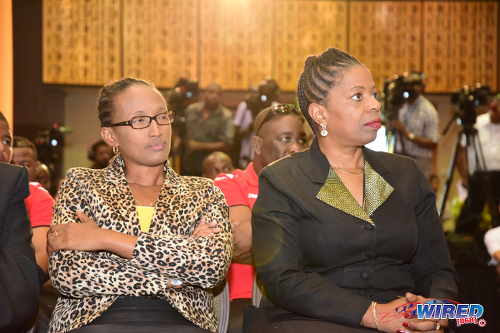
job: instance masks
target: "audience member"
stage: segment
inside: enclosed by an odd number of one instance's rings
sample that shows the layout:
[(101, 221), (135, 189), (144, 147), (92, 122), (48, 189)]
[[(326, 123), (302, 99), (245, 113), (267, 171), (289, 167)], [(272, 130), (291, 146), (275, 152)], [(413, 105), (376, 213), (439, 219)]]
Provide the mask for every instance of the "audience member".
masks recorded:
[(53, 286), (61, 293), (51, 319), (49, 332), (95, 333), (100, 332), (114, 333), (199, 332), (215, 331), (217, 323), (213, 307), (213, 294), (209, 291), (224, 279), (232, 254), (231, 232), (227, 207), (222, 193), (209, 179), (194, 177), (180, 177), (167, 163), (171, 142), (171, 125), (173, 118), (162, 95), (151, 83), (133, 78), (126, 78), (104, 86), (100, 91), (98, 107), (102, 138), (118, 152), (105, 169), (74, 168), (70, 170), (59, 191), (53, 223), (48, 236), (50, 255), (50, 275)]
[(110, 160), (113, 156), (113, 151), (111, 147), (105, 141), (101, 139), (94, 143), (92, 145), (89, 150), (87, 155), (88, 159), (92, 162), (91, 169), (102, 169), (108, 166)]
[(39, 301), (40, 283), (39, 273), (31, 243), (31, 232), (24, 201), (29, 194), (28, 183), (28, 175), (26, 169), (6, 164), (11, 160), (12, 140), (7, 120), (0, 111), (0, 242), (0, 332), (25, 332), (32, 326), (36, 316)]
[(227, 279), (229, 284), (231, 303), (231, 307), (229, 327), (229, 332), (241, 332), (243, 319), (243, 312), (251, 303), (254, 274), (254, 269), (251, 263), (251, 244), (252, 240), (251, 221), (251, 211), (259, 193), (258, 180), (258, 175), (265, 166), (285, 156), (302, 150), (307, 147), (307, 142), (304, 119), (294, 105), (277, 104), (263, 110), (257, 115), (254, 125), (255, 135), (252, 139), (255, 154), (253, 160), (245, 170), (237, 170), (231, 174), (225, 174), (217, 176), (215, 184), (223, 191), (229, 207), (229, 214), (232, 227), (234, 244), (233, 248), (233, 262), (230, 267)]
[(217, 152), (212, 153), (206, 157), (202, 163), (202, 176), (207, 178), (214, 179), (221, 173), (231, 173), (234, 169), (232, 161), (229, 155), (225, 154), (227, 153), (217, 151)]
[(423, 301), (429, 298), (456, 298), (456, 284), (453, 269), (435, 203), (435, 197), (426, 178), (413, 160), (394, 154), (372, 151), (362, 146), (374, 140), (381, 125), (380, 110), (375, 84), (370, 71), (355, 58), (344, 52), (332, 48), (320, 55), (308, 57), (298, 85), (298, 96), (301, 110), (317, 136), (308, 151), (294, 154), (275, 162), (264, 169), (259, 176), (259, 195), (253, 209), (252, 220), (252, 252), (258, 278), (265, 290), (262, 307), (268, 322), (252, 328), (256, 332), (363, 332), (432, 331), (443, 332), (447, 320), (418, 320), (395, 309), (411, 301)]
[(210, 84), (206, 89), (204, 93), (202, 102), (191, 104), (186, 111), (186, 136), (187, 140), (186, 147), (186, 152), (183, 158), (183, 174), (187, 175), (200, 176), (202, 173), (202, 163), (206, 156), (215, 151), (221, 151), (230, 152), (232, 142), (234, 135), (234, 126), (232, 122), (232, 113), (220, 103), (221, 87), (216, 84)]

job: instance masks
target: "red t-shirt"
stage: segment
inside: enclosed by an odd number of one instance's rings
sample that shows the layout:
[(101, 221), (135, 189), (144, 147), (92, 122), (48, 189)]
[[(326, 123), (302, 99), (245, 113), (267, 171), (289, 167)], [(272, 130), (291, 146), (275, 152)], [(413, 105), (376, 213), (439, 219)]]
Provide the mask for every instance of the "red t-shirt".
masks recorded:
[[(221, 174), (215, 180), (215, 184), (221, 189), (224, 194), (229, 207), (242, 205), (252, 209), (258, 195), (258, 177), (251, 162), (245, 170), (236, 170), (231, 174)], [(228, 273), (228, 281), (231, 300), (243, 298), (252, 298), (252, 289), (254, 277), (254, 269), (252, 265), (241, 264), (237, 263), (232, 263)]]
[(54, 200), (48, 192), (39, 183), (35, 182), (29, 182), (29, 188), (30, 194), (25, 200), (25, 204), (30, 222), (32, 227), (46, 226), (50, 226), (52, 219), (53, 214)]

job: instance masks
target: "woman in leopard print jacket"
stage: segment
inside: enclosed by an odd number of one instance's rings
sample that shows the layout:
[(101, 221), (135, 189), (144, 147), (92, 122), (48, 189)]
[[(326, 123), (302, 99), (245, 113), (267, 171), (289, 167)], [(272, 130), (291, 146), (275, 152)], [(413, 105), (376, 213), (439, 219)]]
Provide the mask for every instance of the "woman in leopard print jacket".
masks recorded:
[(213, 309), (213, 297), (209, 290), (223, 281), (232, 256), (232, 239), (227, 207), (222, 193), (209, 179), (178, 176), (167, 164), (170, 146), (172, 114), (167, 109), (165, 99), (152, 84), (141, 80), (126, 78), (103, 87), (100, 93), (98, 106), (102, 138), (119, 152), (105, 169), (74, 168), (69, 171), (59, 191), (53, 223), (48, 236), (50, 256), (49, 272), (53, 286), (61, 293), (51, 320), (49, 332), (99, 333), (156, 332), (198, 332), (215, 331), (217, 324)]

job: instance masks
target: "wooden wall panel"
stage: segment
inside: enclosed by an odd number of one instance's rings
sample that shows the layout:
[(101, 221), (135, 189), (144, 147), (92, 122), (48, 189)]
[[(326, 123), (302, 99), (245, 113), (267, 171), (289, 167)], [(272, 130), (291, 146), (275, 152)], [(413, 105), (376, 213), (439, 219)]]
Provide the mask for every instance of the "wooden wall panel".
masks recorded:
[(466, 84), (472, 85), (478, 82), (489, 85), (494, 89), (498, 89), (497, 77), (498, 69), (497, 31), (498, 27), (498, 3), (487, 1), (460, 1), (454, 2), (435, 1), (431, 2), (424, 2), (425, 23), (424, 30), (424, 71), (428, 73), (427, 92), (448, 92), (457, 90)]
[(424, 38), (423, 42), (424, 48), (423, 65), (423, 69), (426, 74), (426, 89), (428, 92), (433, 91), (444, 91), (448, 89), (449, 85), (449, 80), (450, 64), (447, 60), (451, 58), (450, 43), (451, 45), (450, 20), (445, 19), (451, 15), (449, 3), (441, 1), (430, 1), (424, 3)]
[(160, 87), (172, 87), (179, 77), (187, 77), (191, 79), (199, 79), (197, 74), (199, 37), (198, 28), (198, 0), (128, 0), (124, 2), (123, 16), (124, 24), (124, 76), (132, 76), (148, 80)]
[(117, 78), (121, 75), (120, 16), (120, 0), (44, 0), (43, 8), (43, 82), (48, 83), (90, 85), (101, 85), (113, 78)]
[(368, 1), (350, 2), (349, 41), (349, 51), (371, 69), (377, 87), (382, 88), (384, 80), (397, 74), (413, 70), (422, 70), (421, 53), (421, 23), (422, 10), (420, 2), (412, 1), (399, 2), (393, 1), (382, 1), (378, 2)]
[(200, 61), (201, 81), (202, 87), (214, 82), (222, 85), (223, 89), (245, 90), (271, 75), (271, 53), (273, 48), (271, 44), (272, 12), (270, 8), (270, 2), (266, 0), (239, 0), (235, 1), (219, 0), (201, 0), (200, 21), (201, 40), (200, 51), (201, 57)]
[(498, 10), (500, 3), (493, 1), (419, 1), (271, 0), (43, 0), (43, 79), (45, 83), (88, 85), (100, 85), (123, 76), (133, 76), (147, 79), (162, 87), (170, 87), (182, 76), (201, 81), (202, 86), (215, 81), (230, 90), (245, 90), (269, 76), (277, 79), (283, 90), (295, 90), (298, 76), (308, 55), (317, 54), (330, 47), (344, 49), (356, 56), (372, 70), (377, 86), (381, 87), (384, 80), (392, 75), (412, 70), (422, 70), (427, 74), (427, 92), (452, 92), (464, 85), (479, 82), (499, 89)]
[(310, 55), (316, 55), (330, 47), (335, 47), (343, 50), (347, 49), (347, 1), (293, 1), (281, 0), (275, 2), (274, 11), (275, 18), (274, 41), (271, 52), (273, 57), (273, 77), (280, 83), (282, 90), (296, 90), (298, 78), (303, 69), (306, 57)]

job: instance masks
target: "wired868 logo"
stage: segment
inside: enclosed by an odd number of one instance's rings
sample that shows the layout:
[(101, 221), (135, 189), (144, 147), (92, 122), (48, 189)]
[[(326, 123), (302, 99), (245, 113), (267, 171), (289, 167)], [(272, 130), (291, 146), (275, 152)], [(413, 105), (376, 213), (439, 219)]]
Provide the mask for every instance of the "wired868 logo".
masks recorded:
[(486, 326), (486, 320), (481, 318), (484, 313), (484, 307), (480, 304), (464, 304), (449, 300), (442, 300), (435, 299), (422, 303), (409, 303), (399, 308), (398, 312), (406, 312), (419, 319), (441, 319), (456, 320), (457, 327), (466, 324), (475, 324), (481, 327)]

